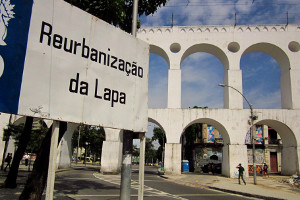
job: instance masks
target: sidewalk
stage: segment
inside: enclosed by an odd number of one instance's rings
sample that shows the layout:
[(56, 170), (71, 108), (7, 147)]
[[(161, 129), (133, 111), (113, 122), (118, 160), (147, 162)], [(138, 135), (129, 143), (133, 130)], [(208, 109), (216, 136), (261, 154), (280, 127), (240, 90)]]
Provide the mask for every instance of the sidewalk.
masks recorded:
[(190, 186), (208, 188), (227, 192), (231, 193), (240, 194), (245, 196), (254, 197), (262, 199), (277, 199), (300, 200), (300, 189), (294, 187), (286, 182), (290, 177), (288, 176), (271, 175), (270, 177), (265, 177), (257, 176), (257, 185), (253, 185), (253, 177), (245, 178), (247, 185), (242, 184), (238, 184), (238, 178), (227, 178), (222, 176), (214, 175), (205, 175), (190, 173), (186, 173), (179, 175), (162, 175), (162, 177), (170, 181)]
[[(28, 172), (28, 166), (22, 165), (20, 165), (17, 180), (17, 188), (12, 189), (8, 188), (1, 188), (0, 186), (0, 199), (3, 200), (18, 200), (21, 193), (22, 192), (26, 182), (28, 175), (31, 172)], [(8, 169), (5, 173), (4, 171), (0, 170), (0, 184), (1, 186), (4, 182), (7, 176), (9, 170)], [(32, 165), (31, 168), (32, 170)]]
[[(164, 178), (169, 181), (175, 182), (177, 183), (194, 187), (207, 188), (218, 190), (231, 193), (240, 194), (245, 196), (254, 197), (261, 199), (277, 199), (300, 200), (300, 189), (292, 186), (291, 184), (287, 183), (290, 177), (286, 176), (272, 175), (269, 177), (264, 178), (260, 176), (257, 176), (257, 185), (253, 185), (253, 177), (245, 178), (247, 185), (241, 184), (240, 186), (238, 183), (238, 179), (234, 178), (227, 178), (222, 176), (216, 175), (204, 175), (192, 173), (186, 173), (179, 175), (160, 175)], [(20, 165), (20, 169), (18, 175), (17, 184), (18, 182), (18, 187), (14, 189), (0, 188), (0, 199), (6, 200), (7, 199), (11, 200), (18, 199), (23, 189), (29, 173), (28, 168), (23, 165)], [(0, 170), (0, 185), (4, 182), (8, 172), (4, 172)], [(63, 171), (65, 170), (59, 170), (56, 172)]]

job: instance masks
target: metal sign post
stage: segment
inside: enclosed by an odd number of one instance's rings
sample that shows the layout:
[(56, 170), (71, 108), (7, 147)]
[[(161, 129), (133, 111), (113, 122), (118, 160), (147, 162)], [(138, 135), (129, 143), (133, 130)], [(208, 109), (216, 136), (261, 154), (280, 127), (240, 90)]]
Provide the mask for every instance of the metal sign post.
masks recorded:
[(131, 192), (131, 176), (132, 160), (131, 162), (132, 157), (133, 137), (133, 132), (129, 131), (124, 131), (123, 138), (123, 150), (121, 174), (121, 179), (120, 196), (120, 200), (130, 200)]
[[(131, 190), (131, 168), (132, 148), (133, 132), (124, 131), (123, 142), (123, 156), (122, 161), (121, 182), (120, 199), (123, 200), (130, 200)], [(144, 166), (145, 144), (145, 133), (141, 133), (144, 135), (140, 137), (141, 141), (140, 152), (139, 174), (139, 182), (138, 199), (141, 200), (143, 199), (144, 189)], [(136, 38), (137, 22), (138, 4), (138, 0), (134, 0), (133, 8), (132, 23), (132, 35)]]
[(144, 190), (144, 177), (145, 159), (145, 150), (146, 142), (145, 133), (141, 133), (139, 134), (140, 142), (140, 152), (139, 169), (139, 183), (138, 196), (138, 200), (143, 200)]
[(49, 163), (47, 181), (46, 196), (46, 200), (51, 200), (53, 199), (53, 195), (55, 179), (56, 162), (57, 156), (58, 137), (59, 135), (59, 122), (57, 121), (53, 121), (52, 131), (51, 138), (51, 142), (49, 159)]

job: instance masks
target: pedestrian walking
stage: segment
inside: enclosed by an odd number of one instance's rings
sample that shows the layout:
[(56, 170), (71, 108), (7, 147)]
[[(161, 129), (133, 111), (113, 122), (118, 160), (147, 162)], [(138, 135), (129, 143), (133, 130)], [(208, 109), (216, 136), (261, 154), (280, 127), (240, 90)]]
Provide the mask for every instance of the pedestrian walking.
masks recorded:
[(264, 162), (263, 169), (263, 176), (268, 176), (269, 178), (268, 169), (268, 165), (265, 163)]
[(215, 164), (213, 162), (211, 165), (211, 169), (213, 176), (215, 172)]
[(24, 155), (25, 162), (25, 166), (28, 166), (29, 157), (30, 157), (27, 152), (25, 156)]
[(7, 163), (5, 168), (4, 169), (5, 172), (8, 166), (10, 170), (11, 166), (10, 164), (12, 159), (12, 154), (10, 153), (9, 152), (6, 158), (5, 159), (6, 164)]
[(244, 169), (241, 164), (241, 163), (235, 168), (238, 168), (239, 173), (239, 177), (238, 180), (240, 185), (240, 179), (242, 179), (242, 180), (246, 186), (246, 183), (243, 177)]

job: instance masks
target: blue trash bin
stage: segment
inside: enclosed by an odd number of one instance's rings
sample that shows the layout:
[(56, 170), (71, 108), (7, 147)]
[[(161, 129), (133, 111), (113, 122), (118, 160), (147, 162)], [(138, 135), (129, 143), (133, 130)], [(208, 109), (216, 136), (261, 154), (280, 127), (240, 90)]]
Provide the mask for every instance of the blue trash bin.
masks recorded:
[(185, 172), (189, 172), (189, 161), (187, 160), (182, 160), (182, 171)]

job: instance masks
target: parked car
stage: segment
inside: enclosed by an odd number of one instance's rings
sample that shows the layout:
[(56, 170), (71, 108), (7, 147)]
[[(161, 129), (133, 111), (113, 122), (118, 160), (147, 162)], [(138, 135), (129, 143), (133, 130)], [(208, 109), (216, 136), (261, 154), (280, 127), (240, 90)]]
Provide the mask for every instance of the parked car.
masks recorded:
[(222, 168), (221, 170), (222, 166), (221, 168), (221, 163), (209, 163), (205, 165), (202, 167), (202, 169), (203, 173), (207, 173), (212, 172), (213, 174), (217, 173), (215, 174), (221, 174), (222, 172)]

